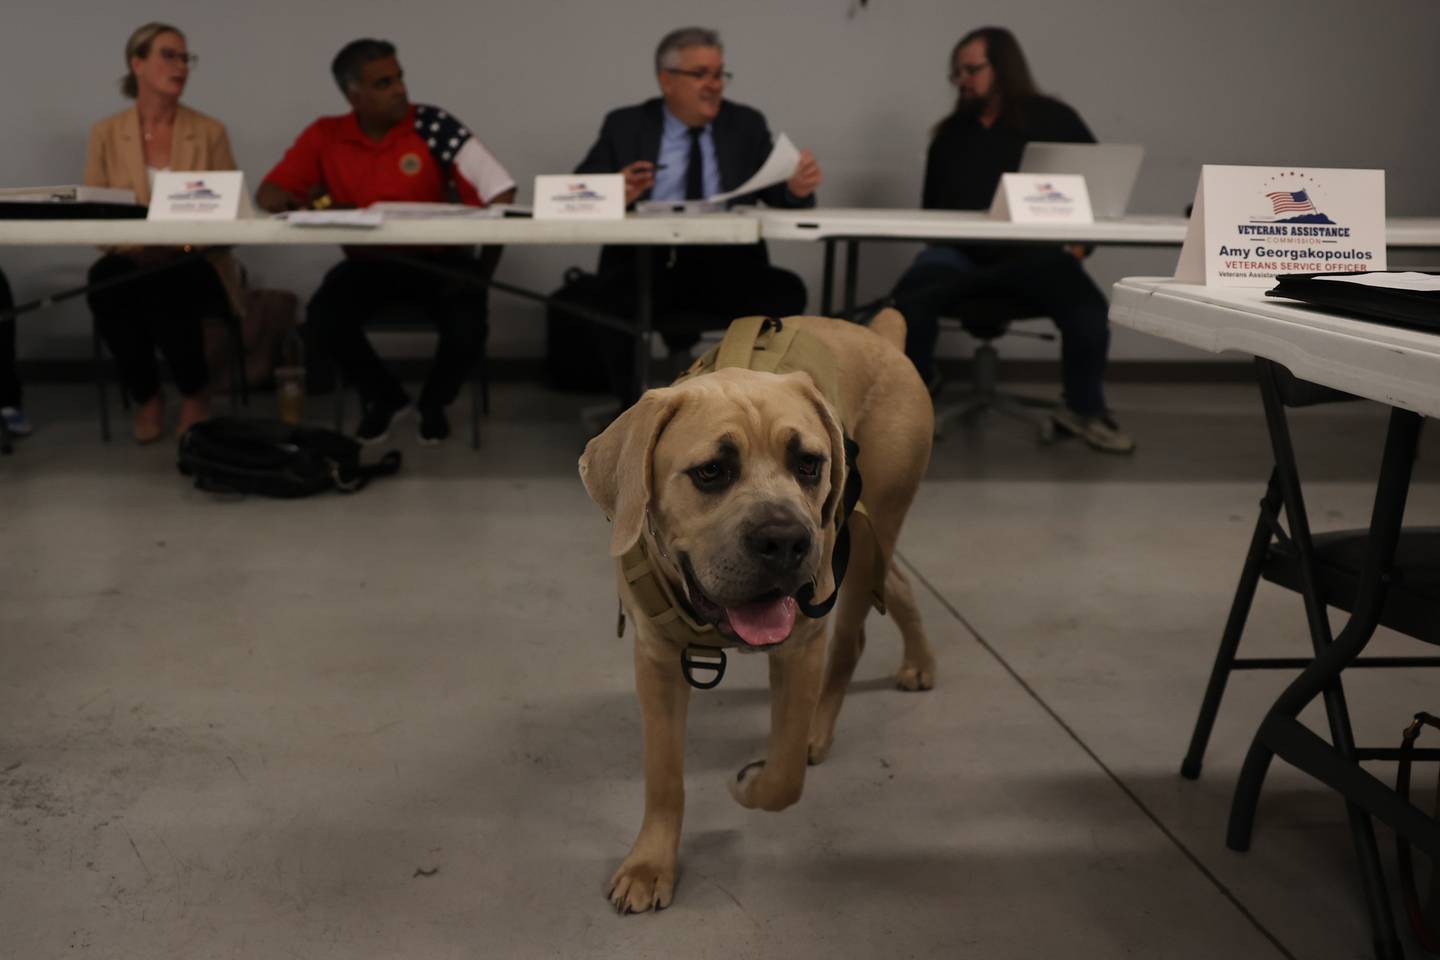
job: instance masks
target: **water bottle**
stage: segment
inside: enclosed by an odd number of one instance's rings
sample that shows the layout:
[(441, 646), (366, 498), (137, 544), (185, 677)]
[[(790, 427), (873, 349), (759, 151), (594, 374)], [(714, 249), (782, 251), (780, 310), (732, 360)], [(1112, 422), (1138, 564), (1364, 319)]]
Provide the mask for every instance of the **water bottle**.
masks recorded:
[(292, 329), (283, 341), (281, 351), (281, 365), (276, 368), (275, 374), (276, 390), (280, 419), (287, 424), (298, 425), (303, 421), (303, 407), (306, 390), (305, 381), (305, 365), (303, 339), (297, 329)]

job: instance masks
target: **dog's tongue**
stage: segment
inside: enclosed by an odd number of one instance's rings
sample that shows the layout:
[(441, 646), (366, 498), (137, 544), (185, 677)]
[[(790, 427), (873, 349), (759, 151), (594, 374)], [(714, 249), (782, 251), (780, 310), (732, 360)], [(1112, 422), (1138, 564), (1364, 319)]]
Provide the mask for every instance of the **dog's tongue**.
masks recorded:
[(752, 646), (765, 646), (779, 643), (789, 636), (793, 628), (797, 609), (795, 600), (790, 595), (772, 600), (759, 602), (732, 608), (726, 608), (725, 612), (731, 626), (739, 637)]

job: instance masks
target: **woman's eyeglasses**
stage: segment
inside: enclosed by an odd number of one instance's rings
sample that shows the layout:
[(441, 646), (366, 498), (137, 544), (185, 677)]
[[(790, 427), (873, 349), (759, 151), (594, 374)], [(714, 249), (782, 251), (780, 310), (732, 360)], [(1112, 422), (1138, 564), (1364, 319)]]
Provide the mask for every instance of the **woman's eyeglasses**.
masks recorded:
[(182, 63), (193, 69), (198, 63), (198, 55), (190, 53), (186, 53), (170, 49), (161, 49), (157, 51), (160, 57), (168, 63)]

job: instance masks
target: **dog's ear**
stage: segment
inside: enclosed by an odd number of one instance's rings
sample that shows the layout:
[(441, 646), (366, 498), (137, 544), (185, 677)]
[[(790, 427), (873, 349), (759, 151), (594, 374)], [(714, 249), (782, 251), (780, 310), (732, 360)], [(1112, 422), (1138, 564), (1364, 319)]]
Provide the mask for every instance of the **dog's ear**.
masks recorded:
[(807, 373), (798, 372), (791, 375), (816, 411), (829, 436), (829, 471), (830, 487), (822, 509), (822, 524), (827, 527), (833, 523), (843, 495), (847, 469), (843, 432), (838, 415)]
[(588, 493), (612, 521), (611, 556), (622, 556), (638, 540), (653, 491), (653, 457), (658, 438), (679, 407), (681, 400), (678, 391), (668, 388), (647, 391), (638, 402), (625, 411), (598, 436), (589, 441), (579, 461), (579, 472)]

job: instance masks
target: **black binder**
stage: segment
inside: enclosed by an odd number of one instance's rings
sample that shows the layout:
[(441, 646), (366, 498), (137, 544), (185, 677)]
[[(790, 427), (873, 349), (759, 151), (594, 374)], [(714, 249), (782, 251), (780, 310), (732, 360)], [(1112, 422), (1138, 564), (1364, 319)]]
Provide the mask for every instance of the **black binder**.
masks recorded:
[(141, 205), (83, 201), (31, 202), (0, 200), (0, 220), (125, 219), (145, 219), (149, 208)]
[[(1289, 274), (1276, 276), (1277, 286), (1265, 292), (1267, 296), (1290, 299), (1362, 319), (1432, 332), (1440, 334), (1440, 291), (1421, 291), (1380, 287), (1319, 277), (1346, 277), (1386, 271), (1365, 271), (1361, 273), (1329, 274)], [(1427, 272), (1423, 271), (1387, 271), (1392, 272)]]

